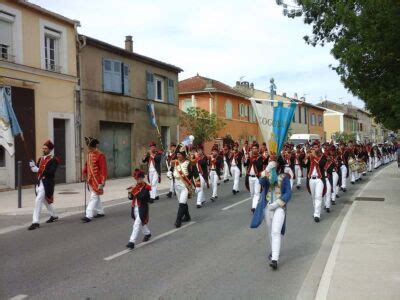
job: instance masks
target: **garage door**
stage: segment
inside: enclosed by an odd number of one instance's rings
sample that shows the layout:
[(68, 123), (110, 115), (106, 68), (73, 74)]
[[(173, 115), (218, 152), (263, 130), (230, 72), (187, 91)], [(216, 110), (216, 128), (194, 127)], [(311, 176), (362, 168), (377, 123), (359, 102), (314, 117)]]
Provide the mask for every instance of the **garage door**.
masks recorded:
[(100, 121), (100, 150), (106, 155), (108, 174), (108, 178), (114, 178), (130, 176), (131, 174), (131, 124), (127, 123), (107, 122)]

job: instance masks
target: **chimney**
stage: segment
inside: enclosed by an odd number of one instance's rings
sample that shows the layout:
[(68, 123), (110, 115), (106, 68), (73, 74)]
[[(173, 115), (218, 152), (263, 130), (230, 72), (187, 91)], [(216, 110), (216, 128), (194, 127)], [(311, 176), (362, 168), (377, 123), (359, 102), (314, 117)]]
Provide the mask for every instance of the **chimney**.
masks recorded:
[(250, 83), (250, 89), (254, 90), (254, 83)]
[(132, 36), (126, 36), (125, 45), (125, 50), (132, 53), (133, 51), (133, 43)]
[(240, 86), (240, 81), (236, 81), (236, 85), (237, 87)]
[(288, 97), (287, 96), (286, 92), (283, 92), (282, 96), (284, 97)]

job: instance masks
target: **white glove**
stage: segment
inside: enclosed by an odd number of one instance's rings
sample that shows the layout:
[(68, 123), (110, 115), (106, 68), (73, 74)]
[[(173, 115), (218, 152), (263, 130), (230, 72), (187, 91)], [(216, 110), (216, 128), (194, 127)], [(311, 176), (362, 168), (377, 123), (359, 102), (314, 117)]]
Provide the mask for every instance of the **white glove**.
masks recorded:
[(34, 161), (32, 159), (29, 163), (29, 165), (31, 169), (32, 172), (37, 173), (39, 169), (36, 165)]
[(98, 187), (99, 190), (103, 190), (104, 186), (104, 184), (99, 184)]
[(274, 202), (273, 203), (268, 205), (268, 210), (270, 211), (274, 211), (276, 208), (280, 207), (279, 203), (276, 201)]
[(173, 177), (172, 176), (172, 172), (170, 171), (167, 172), (167, 176), (171, 181)]

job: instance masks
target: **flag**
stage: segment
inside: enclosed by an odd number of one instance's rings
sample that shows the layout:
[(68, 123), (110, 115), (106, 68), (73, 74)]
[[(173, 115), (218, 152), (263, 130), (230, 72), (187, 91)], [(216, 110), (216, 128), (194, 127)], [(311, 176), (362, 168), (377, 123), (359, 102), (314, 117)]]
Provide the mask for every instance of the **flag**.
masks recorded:
[(279, 155), (282, 149), (287, 136), (288, 131), (290, 127), (297, 104), (296, 102), (292, 102), (287, 108), (282, 101), (274, 101), (274, 102), (250, 99), (254, 111), (255, 111), (257, 119), (263, 138), (267, 145), (269, 152)]
[(157, 126), (155, 114), (154, 104), (152, 103), (148, 103), (147, 106), (147, 110), (149, 115), (150, 121), (150, 125), (155, 128), (157, 128)]
[(15, 150), (14, 137), (18, 135), (22, 135), (22, 131), (17, 119), (14, 111), (12, 107), (11, 98), (11, 87), (0, 87), (0, 144), (6, 149), (10, 156), (14, 156)]

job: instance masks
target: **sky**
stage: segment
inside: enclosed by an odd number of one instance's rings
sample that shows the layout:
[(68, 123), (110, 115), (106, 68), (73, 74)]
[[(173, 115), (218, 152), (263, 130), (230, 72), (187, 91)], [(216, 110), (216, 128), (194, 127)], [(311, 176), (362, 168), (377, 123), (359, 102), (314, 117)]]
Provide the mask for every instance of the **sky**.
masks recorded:
[(330, 53), (330, 46), (314, 47), (308, 45), (303, 41), (303, 36), (311, 33), (311, 26), (305, 25), (301, 19), (289, 19), (282, 14), (282, 7), (277, 5), (275, 0), (253, 0), (249, 1), (227, 0), (113, 0), (30, 0), (34, 3), (72, 19), (80, 20), (81, 25), (78, 32), (120, 47), (124, 47), (125, 35), (133, 35), (133, 48), (135, 52), (178, 66), (185, 71), (179, 74), (180, 80), (194, 76), (198, 73), (203, 76), (218, 80), (232, 86), (240, 79), (254, 83), (255, 88), (269, 91), (269, 78), (274, 77), (278, 95), (284, 92), (291, 97), (297, 92), (298, 97), (305, 96), (307, 102), (316, 103), (325, 98), (340, 103), (351, 102), (362, 109), (364, 102), (353, 96), (345, 89), (338, 76), (329, 66), (338, 64)]

